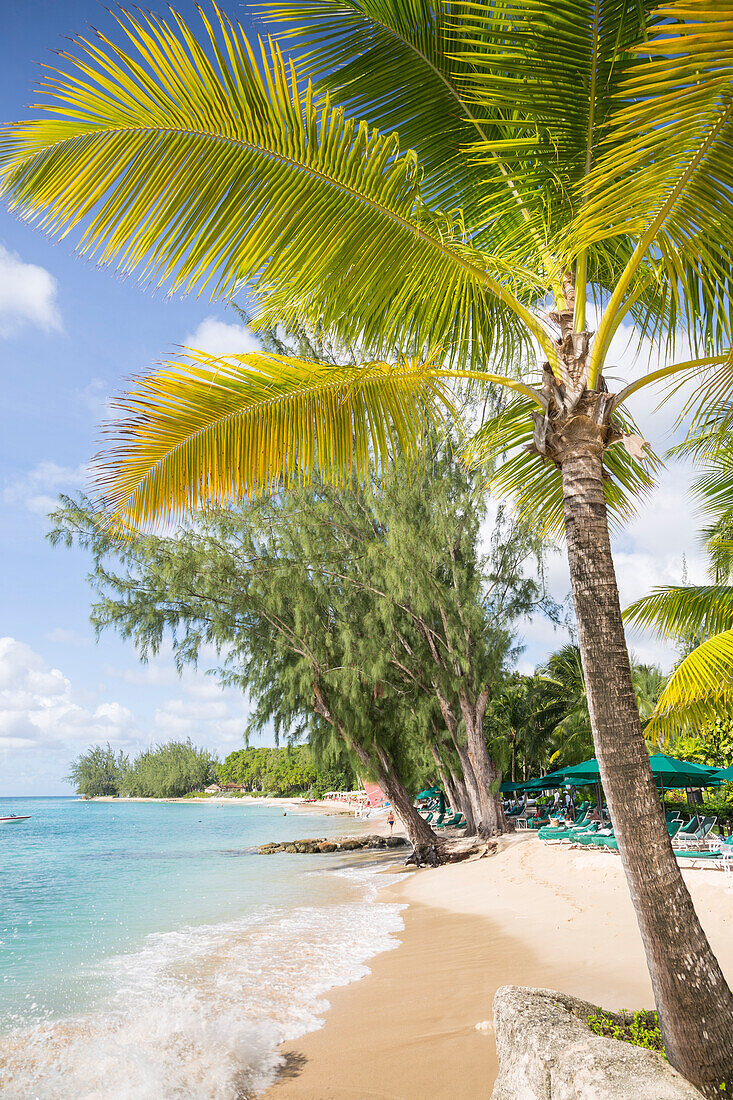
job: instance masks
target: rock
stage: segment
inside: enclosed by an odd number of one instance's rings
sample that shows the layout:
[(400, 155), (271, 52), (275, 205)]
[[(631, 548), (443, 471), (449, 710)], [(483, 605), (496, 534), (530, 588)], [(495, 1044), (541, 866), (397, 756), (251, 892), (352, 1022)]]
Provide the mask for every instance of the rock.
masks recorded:
[(289, 843), (291, 844), (286, 844), (282, 846), (280, 850), (290, 854), (297, 854), (298, 850), (294, 843)]
[(702, 1100), (702, 1094), (673, 1069), (658, 1053), (625, 1042), (597, 1035), (586, 1024), (587, 1017), (598, 1011), (597, 1006), (551, 990), (505, 986), (498, 989), (494, 1001), (494, 1022), (500, 1067), (491, 1100), (656, 1100)]
[(351, 851), (363, 849), (363, 844), (361, 840), (348, 839), (348, 840), (340, 841), (338, 846), (341, 851)]
[(394, 836), (386, 838), (386, 846), (389, 848), (394, 848), (407, 846), (408, 842), (404, 837), (398, 836)]
[(332, 852), (337, 850), (338, 845), (332, 842), (324, 841), (318, 844), (317, 849), (320, 852)]

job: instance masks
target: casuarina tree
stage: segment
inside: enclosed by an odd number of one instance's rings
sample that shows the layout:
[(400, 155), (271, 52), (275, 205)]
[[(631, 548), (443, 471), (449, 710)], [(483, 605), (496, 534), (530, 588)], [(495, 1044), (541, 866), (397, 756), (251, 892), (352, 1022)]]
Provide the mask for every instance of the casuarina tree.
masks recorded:
[[(511, 451), (503, 479), (525, 510), (564, 530), (596, 752), (649, 965), (669, 1060), (708, 1094), (733, 1085), (733, 998), (704, 934), (675, 861), (648, 762), (631, 680), (609, 538), (608, 513), (622, 513), (650, 474), (642, 468), (643, 442), (629, 426), (622, 404), (651, 381), (724, 363), (729, 358), (733, 158), (733, 11), (729, 0), (684, 0), (655, 7), (647, 0), (512, 0), (507, 4), (429, 0), (307, 0), (271, 5), (270, 14), (297, 57), (250, 48), (241, 29), (215, 9), (198, 38), (180, 17), (119, 16), (125, 40), (80, 39), (62, 71), (50, 71), (39, 116), (6, 128), (0, 148), (0, 178), (10, 208), (50, 233), (75, 235), (83, 252), (176, 292), (206, 287), (215, 295), (247, 294), (258, 324), (297, 321), (364, 348), (364, 365), (337, 370), (325, 363), (268, 354), (218, 359), (194, 351), (136, 383), (97, 476), (115, 523), (134, 524), (190, 509), (202, 500), (269, 491), (320, 466), (334, 477), (365, 470), (397, 446), (408, 455), (419, 448), (426, 423), (441, 422), (464, 375), (475, 385), (504, 385), (516, 396), (475, 447)], [(679, 332), (691, 350), (611, 393), (604, 375), (613, 336), (624, 323), (676, 358)], [(510, 376), (518, 360), (529, 363), (525, 378)], [(588, 301), (599, 313), (595, 332), (590, 331)]]

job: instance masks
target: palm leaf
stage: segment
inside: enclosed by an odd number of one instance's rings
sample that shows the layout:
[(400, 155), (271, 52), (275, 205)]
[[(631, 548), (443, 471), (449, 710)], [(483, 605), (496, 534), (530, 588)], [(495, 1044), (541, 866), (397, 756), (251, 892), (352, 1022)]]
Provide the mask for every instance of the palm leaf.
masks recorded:
[(660, 698), (647, 731), (661, 739), (672, 737), (703, 726), (712, 721), (723, 711), (728, 711), (733, 701), (733, 630), (727, 630), (705, 641), (689, 654), (674, 672)]
[(570, 246), (580, 250), (604, 240), (637, 240), (635, 252), (609, 303), (594, 344), (594, 362), (599, 368), (638, 266), (652, 255), (672, 294), (694, 345), (711, 350), (731, 345), (731, 331), (725, 289), (731, 285), (733, 222), (730, 194), (733, 178), (733, 6), (720, 0), (678, 0), (655, 9), (655, 37), (632, 48), (638, 60), (628, 68), (619, 91), (618, 108), (610, 120), (600, 161), (582, 186), (584, 204), (569, 235)]
[[(563, 491), (560, 471), (556, 466), (533, 451), (533, 416), (537, 411), (524, 396), (511, 400), (500, 413), (486, 421), (465, 446), (464, 459), (469, 465), (487, 464), (495, 469), (489, 481), (493, 492), (510, 498), (519, 515), (548, 535), (559, 535), (564, 528)], [(603, 484), (611, 525), (620, 525), (634, 513), (638, 500), (650, 491), (654, 484), (654, 474), (661, 465), (657, 456), (648, 449), (648, 470), (632, 458), (621, 445), (615, 444), (606, 450), (603, 461), (607, 476)], [(634, 429), (633, 422), (626, 414), (617, 414), (618, 425), (625, 434)]]
[(404, 358), (396, 365), (375, 361), (359, 367), (342, 367), (277, 355), (255, 354), (218, 358), (190, 349), (184, 362), (167, 364), (140, 382), (117, 406), (123, 418), (111, 428), (114, 441), (96, 467), (96, 481), (106, 509), (120, 526), (137, 527), (162, 515), (177, 517), (211, 501), (227, 505), (237, 497), (278, 491), (285, 484), (307, 481), (317, 468), (336, 482), (353, 474), (365, 477), (372, 461), (382, 467), (395, 448), (408, 458), (421, 450), (426, 432), (443, 427), (454, 410), (439, 367)]
[(208, 49), (204, 49), (178, 14), (168, 24), (155, 16), (119, 17), (131, 48), (126, 52), (98, 34), (97, 43), (79, 38), (80, 58), (65, 54), (71, 73), (56, 72), (44, 85), (52, 98), (40, 106), (43, 116), (5, 128), (0, 139), (0, 185), (12, 209), (52, 234), (80, 233), (81, 251), (174, 290), (209, 289), (213, 295), (226, 295), (246, 281), (266, 325), (274, 316), (288, 323), (319, 324), (345, 341), (387, 354), (395, 347), (423, 349), (441, 341), (455, 360), (465, 363), (494, 353), (507, 356), (526, 344), (525, 324), (552, 356), (551, 340), (521, 302), (537, 295), (530, 275), (470, 245), (461, 218), (429, 212), (419, 194), (419, 168), (414, 153), (400, 154), (397, 140), (348, 119), (327, 101), (317, 106), (310, 86), (301, 89), (279, 53), (258, 63), (242, 31), (217, 11), (216, 27), (206, 22)]
[[(568, 221), (583, 199), (577, 187), (593, 165), (630, 49), (643, 37), (651, 4), (646, 0), (561, 0), (551, 5), (539, 5), (529, 0), (513, 0), (498, 6), (466, 0), (453, 6), (451, 19), (455, 33), (450, 45), (456, 67), (455, 78), (462, 95), (488, 132), (484, 138), (472, 134), (467, 156), (478, 161), (486, 174), (495, 175), (494, 162), (498, 156), (528, 206), (540, 208), (552, 248), (564, 235)], [(615, 269), (620, 258), (608, 250), (594, 261), (596, 277), (608, 265)], [(582, 273), (579, 281), (584, 292), (585, 280)]]
[(648, 595), (634, 602), (624, 612), (625, 621), (642, 628), (653, 629), (664, 638), (690, 638), (699, 635), (709, 635), (733, 628), (733, 587), (724, 585), (703, 586), (671, 586), (657, 587)]
[(502, 134), (462, 93), (460, 85), (476, 67), (459, 53), (468, 28), (460, 7), (449, 0), (421, 0), (418, 4), (395, 0), (305, 0), (296, 4), (274, 0), (262, 8), (269, 19), (279, 25), (275, 36), (299, 53), (297, 70), (308, 75), (352, 116), (366, 119), (383, 131), (398, 131), (404, 144), (416, 150), (425, 174), (423, 193), (430, 201), (450, 209), (460, 206), (474, 241), (496, 240), (500, 224), (504, 249), (508, 229), (523, 236), (531, 246), (524, 259), (541, 267), (546, 249), (544, 211), (534, 191), (520, 195), (507, 165), (515, 151), (496, 150), (480, 164), (465, 152), (475, 142), (497, 141)]

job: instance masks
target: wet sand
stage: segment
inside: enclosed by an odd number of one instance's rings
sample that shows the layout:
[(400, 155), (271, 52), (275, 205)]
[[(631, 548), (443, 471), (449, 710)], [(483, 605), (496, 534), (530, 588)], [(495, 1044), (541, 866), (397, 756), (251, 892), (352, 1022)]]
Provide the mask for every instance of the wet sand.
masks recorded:
[[(610, 852), (572, 851), (560, 846), (545, 846), (533, 836), (519, 834), (503, 842), (498, 855), (471, 862), (416, 872), (384, 889), (384, 900), (407, 902), (400, 946), (373, 959), (369, 977), (327, 994), (331, 1006), (322, 1029), (282, 1046), (287, 1065), (279, 1081), (266, 1094), (267, 1100), (343, 1100), (378, 1097), (393, 1100), (477, 1100), (489, 1097), (497, 1068), (491, 1016), (492, 997), (500, 985), (513, 984), (557, 989), (611, 1008), (652, 1007), (651, 988), (638, 929), (618, 857)], [(729, 981), (733, 981), (733, 877), (713, 870), (684, 872), (699, 914)]]

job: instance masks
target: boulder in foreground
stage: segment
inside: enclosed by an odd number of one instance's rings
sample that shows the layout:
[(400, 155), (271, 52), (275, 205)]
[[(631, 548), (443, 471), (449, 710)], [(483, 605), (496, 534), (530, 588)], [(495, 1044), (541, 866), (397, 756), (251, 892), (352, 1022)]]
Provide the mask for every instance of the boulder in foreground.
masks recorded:
[(703, 1100), (701, 1093), (678, 1073), (657, 1053), (622, 1041), (597, 1035), (586, 1025), (587, 1018), (599, 1011), (596, 1005), (550, 990), (505, 986), (498, 989), (494, 1001), (494, 1022), (500, 1067), (491, 1100), (656, 1100)]

